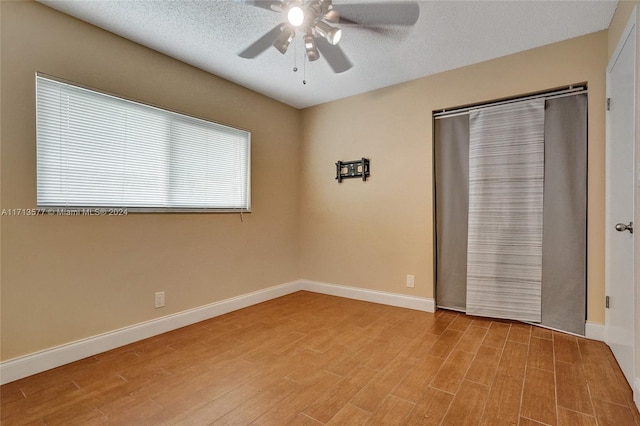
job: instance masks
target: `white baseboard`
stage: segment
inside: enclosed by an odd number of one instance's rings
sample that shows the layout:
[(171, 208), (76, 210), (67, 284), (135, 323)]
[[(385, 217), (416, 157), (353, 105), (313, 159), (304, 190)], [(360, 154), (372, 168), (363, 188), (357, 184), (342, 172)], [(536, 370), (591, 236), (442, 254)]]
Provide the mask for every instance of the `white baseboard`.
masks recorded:
[(305, 280), (298, 280), (195, 308), (87, 338), (9, 360), (0, 363), (0, 384), (4, 384), (66, 364), (176, 329), (295, 292), (303, 290), (371, 302), (430, 312), (435, 312), (435, 299), (423, 298), (366, 289)]
[(635, 388), (633, 391), (633, 399), (637, 408), (640, 412), (640, 378), (636, 377), (635, 380)]
[(354, 287), (333, 284), (307, 280), (300, 280), (301, 290), (306, 290), (319, 293), (381, 304), (429, 312), (435, 312), (435, 300), (431, 298), (425, 298), (400, 294)]
[(605, 328), (604, 324), (595, 323), (587, 321), (585, 325), (585, 337), (593, 340), (604, 341), (605, 339)]
[(0, 363), (0, 385), (91, 356), (144, 339), (202, 321), (301, 290), (298, 280), (199, 307), (112, 331), (9, 360)]

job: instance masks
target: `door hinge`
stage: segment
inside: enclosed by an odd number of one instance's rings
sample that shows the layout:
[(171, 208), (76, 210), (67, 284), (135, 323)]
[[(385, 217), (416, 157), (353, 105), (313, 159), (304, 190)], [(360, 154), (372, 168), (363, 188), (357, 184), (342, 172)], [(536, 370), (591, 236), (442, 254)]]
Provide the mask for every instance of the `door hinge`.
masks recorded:
[(606, 110), (609, 111), (611, 110), (611, 98), (606, 98)]
[(610, 308), (610, 297), (608, 296), (606, 296), (605, 301), (605, 306), (607, 309)]

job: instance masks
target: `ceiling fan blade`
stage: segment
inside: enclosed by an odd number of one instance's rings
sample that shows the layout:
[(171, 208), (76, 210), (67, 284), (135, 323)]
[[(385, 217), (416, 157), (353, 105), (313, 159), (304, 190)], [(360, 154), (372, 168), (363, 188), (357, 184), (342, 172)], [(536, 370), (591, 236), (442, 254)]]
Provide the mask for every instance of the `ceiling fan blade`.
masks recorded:
[(280, 34), (282, 29), (286, 24), (279, 24), (256, 41), (239, 54), (240, 57), (250, 59), (254, 58), (260, 54), (273, 45), (276, 40)]
[(341, 73), (349, 70), (352, 66), (352, 64), (338, 45), (331, 45), (328, 41), (321, 37), (315, 39), (317, 47), (321, 54), (326, 60), (335, 73)]
[[(272, 11), (278, 11), (282, 4), (282, 0), (233, 0), (237, 3), (244, 5), (252, 6), (261, 8)], [(272, 6), (276, 6), (276, 8), (272, 8)]]
[(334, 4), (333, 8), (337, 10), (340, 15), (340, 24), (355, 24), (368, 26), (389, 25), (410, 26), (416, 23), (420, 14), (420, 8), (418, 3), (414, 1), (398, 2), (397, 1), (386, 3), (366, 3), (354, 4), (350, 3)]

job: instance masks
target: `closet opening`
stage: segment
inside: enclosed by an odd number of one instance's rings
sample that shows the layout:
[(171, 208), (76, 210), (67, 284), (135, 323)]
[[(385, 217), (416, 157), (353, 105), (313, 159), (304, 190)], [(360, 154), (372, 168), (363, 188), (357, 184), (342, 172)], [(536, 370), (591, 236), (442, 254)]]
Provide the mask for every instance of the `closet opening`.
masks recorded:
[(587, 89), (584, 83), (544, 92), (486, 103), (433, 111), (436, 303), (437, 307), (464, 312), (471, 315), (520, 320), (580, 335), (585, 333), (586, 309), (587, 221)]

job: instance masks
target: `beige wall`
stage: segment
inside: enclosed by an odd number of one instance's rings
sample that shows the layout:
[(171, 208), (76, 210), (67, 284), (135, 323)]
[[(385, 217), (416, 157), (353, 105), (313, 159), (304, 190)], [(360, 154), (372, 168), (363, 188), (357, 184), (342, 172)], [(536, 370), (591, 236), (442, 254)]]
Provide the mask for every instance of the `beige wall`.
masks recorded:
[[(607, 31), (589, 35), (455, 70), (304, 110), (303, 115), (303, 157), (301, 199), (301, 275), (308, 279), (426, 297), (434, 296), (433, 268), (432, 111), (450, 107), (486, 101), (544, 90), (586, 81), (589, 89), (588, 268), (588, 320), (599, 324), (604, 322), (604, 204), (605, 72), (607, 60)], [(371, 158), (371, 178), (367, 182), (348, 180), (339, 185), (335, 180), (335, 161), (356, 159), (364, 156)], [(415, 289), (405, 287), (406, 274), (415, 274)]]
[(608, 59), (613, 54), (617, 46), (621, 36), (629, 20), (633, 8), (640, 3), (639, 1), (635, 0), (631, 1), (627, 0), (619, 0), (613, 17), (612, 18), (608, 31)]
[[(1, 2), (1, 83), (2, 87), (1, 170), (1, 204), (3, 209), (36, 207), (34, 73), (39, 71), (103, 90), (252, 131), (252, 211), (241, 224), (238, 214), (132, 214), (126, 217), (2, 217), (1, 338), (3, 360), (285, 282), (298, 278), (298, 207), (299, 191), (297, 161), (299, 157), (299, 111), (36, 3)], [(166, 308), (153, 309), (154, 291), (166, 291)]]

